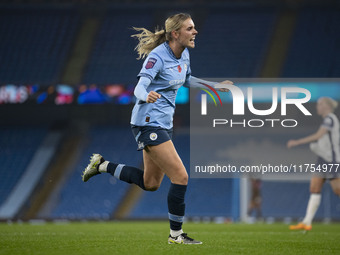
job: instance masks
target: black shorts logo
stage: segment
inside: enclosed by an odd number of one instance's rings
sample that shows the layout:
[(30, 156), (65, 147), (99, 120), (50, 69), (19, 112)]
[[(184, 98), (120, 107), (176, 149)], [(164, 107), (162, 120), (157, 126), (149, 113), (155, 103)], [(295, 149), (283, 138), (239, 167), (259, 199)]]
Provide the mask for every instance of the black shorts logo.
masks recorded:
[(138, 142), (138, 149), (144, 149), (144, 142)]

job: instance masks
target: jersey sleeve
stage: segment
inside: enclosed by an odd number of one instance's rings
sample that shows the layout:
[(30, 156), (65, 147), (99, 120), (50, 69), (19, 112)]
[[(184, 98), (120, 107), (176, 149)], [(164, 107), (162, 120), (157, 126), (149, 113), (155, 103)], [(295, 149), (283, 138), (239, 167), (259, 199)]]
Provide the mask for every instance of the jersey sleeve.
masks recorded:
[(139, 81), (136, 87), (135, 86), (134, 94), (138, 100), (145, 102), (146, 102), (147, 97), (148, 95), (147, 88), (150, 84), (151, 82), (148, 78), (141, 76), (143, 77), (140, 77)]
[(144, 77), (148, 78), (152, 81), (160, 71), (163, 67), (163, 62), (161, 58), (156, 54), (152, 53), (150, 53), (146, 59), (143, 64), (143, 66), (140, 72), (137, 76), (138, 78), (140, 77)]
[(216, 84), (218, 84), (217, 82), (213, 82), (201, 79), (198, 78), (190, 75), (189, 78), (190, 79), (187, 79), (184, 85), (184, 86), (188, 87), (197, 88), (207, 88), (206, 84), (207, 85), (210, 86), (214, 88)]
[(328, 117), (325, 117), (321, 126), (322, 127), (327, 128), (325, 129), (330, 130), (332, 129), (334, 124), (333, 120), (330, 116), (326, 116)]

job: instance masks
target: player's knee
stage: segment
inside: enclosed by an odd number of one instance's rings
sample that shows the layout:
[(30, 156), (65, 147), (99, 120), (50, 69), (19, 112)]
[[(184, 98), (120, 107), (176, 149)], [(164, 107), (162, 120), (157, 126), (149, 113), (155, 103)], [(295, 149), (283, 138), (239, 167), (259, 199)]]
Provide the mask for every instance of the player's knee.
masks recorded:
[(173, 180), (172, 181), (173, 183), (183, 185), (187, 185), (188, 183), (188, 175), (186, 171), (185, 171), (180, 174), (176, 175), (176, 178)]
[(158, 185), (153, 185), (149, 186), (145, 186), (145, 190), (148, 191), (152, 191), (150, 192), (157, 191), (158, 190), (160, 186)]
[(185, 174), (186, 175), (184, 175), (182, 180), (185, 186), (186, 185), (188, 184), (188, 175), (186, 171)]
[(160, 185), (160, 184), (154, 182), (144, 181), (144, 186), (146, 191), (155, 191), (159, 189)]
[(310, 193), (321, 193), (322, 187), (321, 185), (321, 187), (318, 185), (311, 185), (310, 188)]
[(310, 187), (310, 193), (321, 193), (321, 189), (318, 187)]

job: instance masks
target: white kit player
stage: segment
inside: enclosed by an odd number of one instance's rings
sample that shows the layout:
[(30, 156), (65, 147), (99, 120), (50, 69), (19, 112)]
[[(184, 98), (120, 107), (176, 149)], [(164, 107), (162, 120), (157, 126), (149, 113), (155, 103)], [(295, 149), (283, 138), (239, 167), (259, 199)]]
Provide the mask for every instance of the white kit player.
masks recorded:
[(302, 222), (301, 222), (296, 225), (292, 225), (288, 228), (292, 230), (312, 230), (312, 221), (319, 206), (321, 201), (321, 195), (322, 187), (326, 180), (329, 180), (334, 193), (340, 197), (340, 167), (337, 167), (340, 162), (340, 129), (339, 120), (334, 112), (338, 104), (336, 101), (328, 97), (321, 97), (317, 103), (317, 114), (323, 117), (323, 121), (318, 131), (312, 135), (296, 140), (292, 140), (288, 141), (287, 146), (289, 148), (303, 144), (310, 143), (310, 148), (318, 157), (317, 163), (315, 167), (317, 169), (311, 179), (310, 184), (310, 197), (305, 216)]

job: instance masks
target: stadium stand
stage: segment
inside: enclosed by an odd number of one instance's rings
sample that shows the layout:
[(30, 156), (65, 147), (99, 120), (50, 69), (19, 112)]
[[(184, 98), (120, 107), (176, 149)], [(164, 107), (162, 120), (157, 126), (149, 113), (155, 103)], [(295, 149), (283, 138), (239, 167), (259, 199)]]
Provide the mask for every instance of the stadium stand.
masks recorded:
[(75, 9), (51, 9), (27, 8), (23, 9), (7, 8), (0, 8), (0, 53), (1, 57), (0, 82), (5, 83), (54, 83), (58, 82), (67, 57), (72, 44), (78, 23), (79, 18)]
[(58, 131), (52, 131), (52, 130), (47, 133), (45, 137), (35, 152), (24, 172), (7, 198), (0, 208), (0, 219), (14, 218), (20, 215), (20, 211), (23, 209), (26, 204), (29, 207), (31, 195), (37, 187), (44, 175), (45, 171), (56, 153), (59, 144), (62, 137), (62, 132)]
[[(228, 9), (213, 10), (210, 12), (202, 26), (197, 28), (199, 32), (195, 49), (191, 55), (191, 64), (194, 75), (201, 77), (258, 77), (260, 73), (273, 30), (278, 13), (274, 8), (263, 8), (258, 10), (243, 8), (226, 8)], [(218, 34), (218, 40), (216, 40), (216, 34)]]
[(283, 77), (318, 77), (322, 78), (331, 77), (340, 77), (340, 51), (339, 47), (340, 41), (340, 12), (339, 8), (330, 9), (328, 8), (318, 8), (306, 7), (299, 12), (296, 26), (282, 74)]
[[(225, 217), (229, 217), (234, 219), (238, 219), (238, 201), (235, 205), (232, 191), (233, 187), (233, 179), (190, 179), (186, 197), (186, 217), (192, 218), (197, 217), (216, 217), (220, 216)], [(160, 188), (155, 192), (143, 192), (143, 195), (133, 209), (128, 217), (138, 219), (162, 219), (167, 218), (167, 196), (170, 184), (170, 180), (166, 177), (165, 177)]]
[(61, 218), (80, 219), (84, 218), (101, 219), (108, 219), (117, 207), (124, 196), (128, 188), (128, 183), (119, 182), (108, 174), (103, 174), (95, 177), (96, 180), (90, 180), (86, 183), (82, 183), (81, 176), (82, 172), (86, 166), (92, 153), (100, 153), (108, 160), (125, 163), (130, 165), (139, 166), (142, 161), (142, 155), (137, 152), (135, 142), (129, 128), (121, 129), (114, 128), (107, 126), (95, 127), (90, 131), (88, 139), (89, 139), (87, 146), (83, 149), (76, 168), (72, 173), (62, 188), (56, 205), (50, 216), (54, 218)]
[(0, 206), (2, 205), (18, 181), (25, 171), (35, 152), (43, 140), (47, 133), (47, 128), (41, 127), (34, 128), (26, 127), (0, 127), (0, 166), (1, 164), (0, 172), (1, 176), (0, 183)]
[(152, 24), (153, 19), (150, 14), (137, 11), (127, 11), (111, 10), (106, 14), (95, 41), (92, 53), (89, 60), (83, 80), (84, 83), (94, 83), (98, 84), (117, 83), (136, 83), (137, 79), (136, 77), (141, 67), (142, 62), (135, 60), (138, 56), (134, 49), (137, 45), (137, 41), (129, 36), (135, 33), (132, 29), (133, 26), (138, 27), (144, 27), (149, 29), (153, 29)]
[[(263, 217), (283, 218), (287, 217), (296, 218), (301, 218), (305, 213), (310, 194), (309, 191), (309, 182), (305, 181), (304, 182), (294, 181), (263, 181), (262, 186), (262, 203)], [(319, 210), (317, 212), (315, 218), (320, 220), (333, 218), (339, 220), (340, 216), (338, 212), (339, 198), (332, 192), (330, 185), (326, 184), (323, 188), (322, 195), (322, 199)]]

